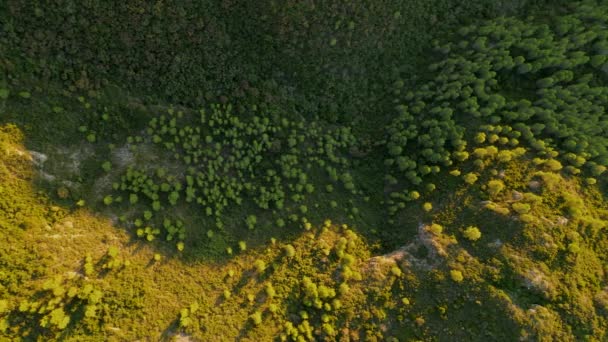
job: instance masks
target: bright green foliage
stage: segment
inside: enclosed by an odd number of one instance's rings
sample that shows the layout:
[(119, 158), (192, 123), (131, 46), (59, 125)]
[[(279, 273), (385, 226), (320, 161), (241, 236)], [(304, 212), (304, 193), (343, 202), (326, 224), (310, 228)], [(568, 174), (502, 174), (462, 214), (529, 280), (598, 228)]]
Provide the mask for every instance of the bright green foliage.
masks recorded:
[(548, 170), (553, 171), (558, 171), (562, 169), (562, 164), (558, 161), (554, 159), (551, 159), (544, 162), (544, 165)]
[(475, 173), (467, 173), (463, 178), (466, 183), (469, 184), (473, 184), (477, 181), (478, 177)]
[(264, 261), (259, 259), (256, 259), (254, 263), (254, 267), (258, 273), (263, 273), (266, 268), (266, 265)]
[[(99, 309), (103, 304), (103, 292), (94, 286), (94, 280), (77, 277), (71, 277), (65, 278), (61, 276), (56, 276), (45, 281), (41, 290), (36, 293), (31, 300), (23, 300), (19, 305), (19, 312), (27, 315), (30, 320), (38, 321), (39, 326), (43, 332), (50, 333), (65, 330), (71, 322), (76, 326), (82, 323), (73, 320), (72, 313), (79, 310), (83, 310), (87, 323), (92, 327), (98, 326), (101, 322), (97, 313)], [(91, 272), (89, 276), (94, 275)]]
[(488, 194), (492, 197), (494, 197), (504, 190), (505, 186), (503, 181), (499, 180), (492, 180), (488, 182), (487, 188)]
[(249, 316), (253, 324), (256, 325), (256, 326), (261, 324), (262, 322), (262, 313), (258, 311), (255, 311), (254, 313)]
[(270, 282), (266, 285), (265, 292), (269, 299), (271, 299), (276, 295), (276, 291)]
[(463, 281), (464, 279), (462, 272), (458, 270), (450, 270), (450, 276), (453, 281), (458, 283)]
[(116, 246), (112, 246), (108, 248), (107, 255), (111, 258), (113, 258), (117, 257), (118, 253), (118, 250)]
[(512, 206), (513, 210), (520, 214), (525, 214), (529, 212), (531, 208), (529, 204), (525, 203), (521, 203), (517, 202), (519, 203), (513, 203)]
[(183, 328), (189, 327), (192, 323), (192, 318), (190, 317), (190, 313), (188, 309), (183, 309), (180, 311), (179, 320), (179, 326)]
[(476, 241), (480, 239), (482, 235), (480, 231), (477, 227), (469, 226), (464, 230), (463, 234), (468, 240), (472, 241)]
[(296, 252), (294, 247), (290, 244), (289, 244), (284, 247), (285, 253), (285, 255), (289, 258), (290, 258), (294, 257)]
[(443, 227), (441, 225), (434, 223), (429, 227), (429, 229), (432, 233), (436, 235), (440, 235), (442, 233), (443, 229)]
[(108, 196), (105, 196), (103, 200), (104, 204), (108, 206), (112, 204), (113, 202), (113, 197), (110, 195), (106, 195)]

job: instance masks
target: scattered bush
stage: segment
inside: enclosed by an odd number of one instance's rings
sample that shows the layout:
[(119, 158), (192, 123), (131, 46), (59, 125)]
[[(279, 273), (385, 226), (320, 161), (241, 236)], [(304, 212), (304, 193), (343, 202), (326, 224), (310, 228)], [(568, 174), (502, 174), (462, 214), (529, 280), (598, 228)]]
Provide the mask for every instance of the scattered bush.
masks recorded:
[(513, 210), (520, 214), (527, 214), (531, 209), (530, 205), (526, 203), (517, 202), (515, 203), (514, 203), (510, 206), (514, 209)]
[(440, 235), (442, 233), (443, 229), (443, 228), (441, 225), (434, 223), (429, 227), (429, 229), (432, 233), (436, 235)]
[(477, 227), (470, 226), (466, 228), (463, 233), (466, 238), (471, 241), (476, 241), (481, 238), (482, 235), (480, 231)]
[(493, 180), (489, 181), (487, 186), (488, 192), (488, 194), (492, 197), (496, 197), (499, 193), (503, 191), (505, 187), (504, 183), (500, 180)]
[(463, 281), (464, 278), (462, 272), (458, 270), (450, 270), (450, 276), (453, 281), (458, 283)]
[(254, 312), (254, 313), (249, 316), (249, 317), (254, 325), (258, 326), (259, 325), (262, 323), (262, 316), (261, 312), (257, 311)]

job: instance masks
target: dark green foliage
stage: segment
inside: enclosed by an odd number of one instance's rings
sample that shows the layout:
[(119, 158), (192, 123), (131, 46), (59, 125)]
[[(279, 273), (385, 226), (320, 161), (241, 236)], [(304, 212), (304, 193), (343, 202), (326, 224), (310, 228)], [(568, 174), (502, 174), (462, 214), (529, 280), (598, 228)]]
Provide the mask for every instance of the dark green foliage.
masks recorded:
[(68, 4), (39, 4), (32, 6), (17, 0), (9, 0), (0, 5), (0, 14), (6, 19), (1, 44), (7, 51), (29, 59), (36, 77), (61, 80), (67, 88), (83, 90), (96, 89), (110, 83), (116, 83), (138, 93), (153, 94), (167, 100), (198, 105), (210, 99), (225, 99), (227, 95), (238, 97), (290, 96), (290, 88), (304, 88), (293, 98), (280, 99), (289, 106), (302, 108), (309, 114), (317, 113), (331, 119), (354, 120), (358, 115), (373, 111), (383, 98), (384, 86), (393, 82), (392, 73), (415, 61), (429, 44), (432, 34), (466, 16), (494, 15), (515, 12), (528, 2), (523, 0), (509, 1), (508, 6), (487, 0), (463, 4), (457, 1), (397, 1), (380, 5), (375, 3), (303, 3), (296, 1), (219, 2), (215, 1), (159, 3), (72, 2)]
[[(589, 57), (608, 42), (608, 34), (601, 27), (607, 24), (608, 10), (605, 5), (595, 7), (593, 0), (581, 4), (573, 4), (571, 13), (553, 18), (551, 24), (542, 24), (531, 20), (525, 21), (515, 18), (501, 18), (472, 25), (461, 28), (451, 42), (434, 44), (437, 61), (430, 65), (431, 79), (425, 84), (398, 97), (395, 117), (387, 130), (389, 137), (387, 145), (389, 158), (384, 164), (391, 167), (389, 178), (401, 180), (404, 187), (418, 186), (429, 172), (429, 165), (436, 167), (448, 167), (465, 159), (462, 154), (471, 136), (466, 129), (487, 125), (502, 125), (502, 131), (488, 136), (489, 143), (524, 142), (541, 155), (550, 156), (557, 150), (570, 166), (567, 170), (577, 174), (580, 168), (592, 169), (600, 165), (608, 165), (608, 122), (605, 117), (608, 95), (607, 74), (592, 71), (599, 63), (597, 58), (592, 61)], [(486, 140), (486, 135), (476, 135), (474, 141), (480, 144)], [(464, 179), (471, 184), (476, 180), (470, 172)], [(512, 156), (505, 154), (498, 156), (503, 161), (508, 161)]]
[[(303, 120), (279, 119), (271, 113), (260, 113), (253, 108), (251, 119), (242, 119), (232, 112), (232, 106), (212, 105), (209, 110), (183, 112), (172, 109), (150, 120), (145, 135), (137, 137), (142, 144), (131, 142), (133, 148), (149, 148), (150, 140), (158, 149), (159, 153), (170, 157), (163, 162), (168, 168), (156, 166), (156, 172), (151, 172), (141, 165), (137, 168), (130, 165), (115, 183), (115, 190), (128, 196), (132, 205), (144, 202), (160, 215), (152, 215), (151, 211), (144, 211), (144, 220), (160, 223), (159, 219), (175, 217), (175, 211), (184, 203), (198, 206), (215, 219), (216, 229), (224, 231), (224, 211), (231, 206), (253, 203), (262, 210), (277, 210), (286, 214), (293, 206), (302, 214), (308, 213), (308, 207), (301, 203), (314, 194), (314, 185), (308, 182), (309, 174), (329, 173), (329, 183), (333, 174), (348, 169), (352, 163), (345, 157), (356, 144), (351, 131), (347, 127), (332, 128), (315, 123), (309, 124), (305, 130)], [(356, 191), (352, 175), (344, 172), (341, 178), (345, 189), (351, 192)], [(245, 219), (246, 226), (253, 230), (258, 224), (257, 215), (248, 214)], [(152, 240), (157, 233), (149, 233), (140, 227), (137, 235)], [(112, 205), (118, 196), (108, 195), (103, 199), (106, 205)], [(167, 230), (166, 240), (172, 240), (176, 233)], [(170, 170), (186, 170), (185, 176)], [(178, 238), (183, 241), (184, 235), (179, 233)]]

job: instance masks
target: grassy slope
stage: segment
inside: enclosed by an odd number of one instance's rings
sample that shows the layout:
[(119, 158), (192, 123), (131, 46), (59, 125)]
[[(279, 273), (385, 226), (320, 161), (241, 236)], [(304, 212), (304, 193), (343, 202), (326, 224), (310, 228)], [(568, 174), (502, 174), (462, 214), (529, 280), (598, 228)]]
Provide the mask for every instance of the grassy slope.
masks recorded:
[[(31, 212), (12, 215), (8, 212), (2, 215), (2, 239), (7, 242), (2, 250), (2, 271), (12, 275), (1, 288), (3, 299), (8, 300), (8, 308), (14, 312), (8, 318), (10, 323), (9, 336), (17, 336), (29, 332), (30, 337), (38, 336), (34, 314), (25, 319), (16, 310), (19, 303), (32, 295), (46, 279), (75, 272), (82, 277), (84, 256), (90, 254), (94, 260), (102, 264), (109, 248), (113, 246), (119, 249), (118, 258), (131, 263), (116, 270), (105, 271), (99, 266), (90, 278), (104, 293), (105, 312), (101, 329), (84, 332), (121, 340), (147, 337), (154, 340), (174, 334), (176, 320), (181, 309), (196, 301), (201, 307), (198, 312), (204, 313), (203, 330), (195, 333), (202, 339), (221, 336), (227, 339), (231, 336), (246, 335), (252, 330), (252, 340), (266, 339), (276, 334), (277, 328), (272, 321), (265, 323), (263, 330), (253, 330), (247, 316), (258, 306), (257, 301), (250, 303), (245, 298), (246, 293), (256, 294), (263, 291), (261, 276), (251, 270), (254, 258), (259, 254), (270, 266), (273, 259), (282, 259), (279, 245), (250, 250), (231, 259), (220, 262), (185, 262), (179, 258), (165, 257), (160, 261), (153, 261), (154, 248), (145, 243), (135, 242), (105, 219), (85, 209), (72, 209), (51, 203), (32, 189), (31, 166), (27, 152), (18, 141), (20, 133), (15, 127), (5, 126), (2, 132), (2, 196), (13, 200), (9, 207), (16, 209), (26, 208)], [(301, 266), (295, 269), (277, 262), (274, 274), (263, 278), (288, 278), (287, 283), (295, 281), (303, 274), (314, 274), (312, 266), (300, 253), (295, 260), (304, 259)], [(83, 325), (68, 327), (63, 337), (81, 340)], [(310, 238), (304, 236), (293, 244), (303, 254)], [(235, 298), (228, 300), (223, 299), (223, 291), (234, 289)], [(290, 288), (277, 286), (287, 298)], [(330, 243), (335, 237), (330, 233), (326, 240)], [(29, 246), (34, 246), (32, 251), (25, 253)], [(227, 270), (235, 272), (230, 278)]]
[[(180, 311), (196, 302), (200, 308), (189, 315), (193, 320), (183, 330), (203, 340), (220, 335), (228, 339), (238, 336), (246, 340), (266, 340), (282, 331), (285, 323), (301, 310), (301, 281), (305, 275), (334, 288), (338, 287), (332, 270), (345, 261), (337, 257), (336, 242), (342, 235), (355, 241), (353, 269), (362, 274), (363, 281), (349, 280), (351, 290), (342, 297), (343, 307), (337, 312), (338, 327), (351, 327), (339, 334), (367, 338), (397, 336), (406, 340), (416, 337), (426, 340), (463, 339), (471, 340), (508, 339), (523, 335), (569, 339), (587, 334), (599, 338), (605, 334), (606, 322), (602, 312), (607, 309), (603, 284), (605, 241), (597, 238), (606, 224), (608, 209), (599, 190), (606, 187), (605, 181), (589, 188), (551, 172), (536, 175), (538, 168), (523, 160), (504, 164), (488, 161), (488, 168), (474, 187), (455, 181), (453, 190), (439, 193), (432, 211), (416, 219), (404, 213), (403, 224), (438, 223), (444, 227), (441, 233), (421, 228), (403, 252), (370, 259), (369, 247), (364, 240), (339, 228), (321, 229), (303, 233), (291, 241), (297, 253), (293, 259), (286, 258), (282, 242), (271, 243), (217, 262), (187, 261), (164, 247), (134, 240), (106, 219), (84, 209), (54, 203), (33, 189), (32, 166), (15, 127), (5, 126), (2, 133), (2, 198), (11, 200), (2, 216), (2, 273), (11, 275), (2, 285), (2, 298), (8, 302), (8, 335), (43, 336), (47, 339), (55, 335), (35, 328), (42, 316), (22, 313), (17, 309), (22, 300), (51, 297), (41, 289), (46, 280), (61, 274), (68, 285), (83, 281), (103, 291), (102, 305), (96, 320), (79, 318), (77, 305), (70, 326), (56, 337), (82, 339), (82, 334), (122, 339), (148, 337), (154, 340), (173, 336), (178, 330)], [(501, 178), (493, 175), (492, 167), (503, 171), (504, 190), (490, 197), (485, 192), (487, 180)], [(530, 218), (519, 215), (513, 210), (513, 189), (524, 195), (523, 202), (531, 204)], [(471, 225), (478, 226), (483, 234), (479, 241), (470, 242), (463, 235), (463, 229)], [(498, 206), (509, 209), (509, 214), (498, 214), (482, 207), (488, 198)], [(83, 258), (91, 255), (96, 270), (83, 279)], [(263, 312), (263, 323), (256, 327), (248, 317), (256, 311)], [(461, 283), (451, 280), (450, 270), (461, 270), (465, 280)], [(264, 289), (269, 282), (278, 294), (270, 301)], [(264, 260), (267, 267), (262, 273), (254, 268), (254, 260)], [(122, 265), (108, 269), (102, 265), (118, 259)], [(118, 247), (117, 257), (110, 258), (110, 246)], [(279, 312), (268, 312), (271, 303), (279, 304)], [(418, 201), (407, 212), (420, 212)], [(161, 261), (153, 261), (153, 255), (161, 251)], [(530, 181), (539, 181), (539, 187), (530, 188)], [(576, 292), (569, 290), (572, 283), (579, 284)], [(325, 248), (330, 249), (329, 258), (322, 257)], [(549, 312), (540, 315), (538, 305)], [(408, 298), (409, 305), (402, 304), (401, 298)], [(403, 271), (393, 273), (396, 265)], [(532, 194), (541, 196), (539, 202)]]

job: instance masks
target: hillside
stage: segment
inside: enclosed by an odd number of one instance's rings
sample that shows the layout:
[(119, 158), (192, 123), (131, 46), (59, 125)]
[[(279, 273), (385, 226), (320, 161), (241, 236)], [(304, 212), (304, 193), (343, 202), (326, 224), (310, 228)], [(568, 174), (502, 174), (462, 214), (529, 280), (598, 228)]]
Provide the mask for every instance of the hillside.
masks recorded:
[(600, 2), (479, 1), (462, 4), (452, 0), (344, 2), (275, 1), (245, 2), (55, 2), (42, 5), (10, 0), (0, 5), (0, 282), (0, 340), (47, 341), (158, 341), (288, 340), (299, 341), (602, 341), (608, 339), (608, 200), (608, 29), (608, 6)]

